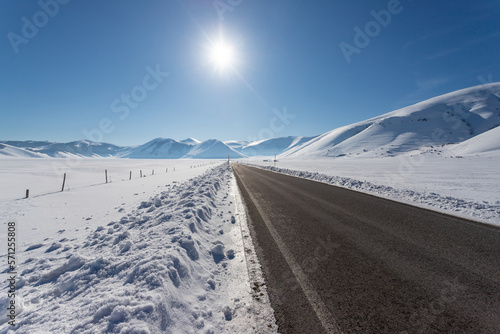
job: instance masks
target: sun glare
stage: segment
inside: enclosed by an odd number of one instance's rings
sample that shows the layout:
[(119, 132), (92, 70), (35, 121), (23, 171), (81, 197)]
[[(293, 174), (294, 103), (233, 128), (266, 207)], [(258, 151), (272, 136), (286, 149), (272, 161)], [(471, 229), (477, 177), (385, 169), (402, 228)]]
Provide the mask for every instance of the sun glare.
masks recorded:
[(224, 42), (218, 42), (217, 44), (213, 45), (210, 54), (210, 61), (215, 64), (216, 70), (225, 70), (229, 68), (233, 65), (235, 58), (234, 50), (232, 46), (227, 44)]

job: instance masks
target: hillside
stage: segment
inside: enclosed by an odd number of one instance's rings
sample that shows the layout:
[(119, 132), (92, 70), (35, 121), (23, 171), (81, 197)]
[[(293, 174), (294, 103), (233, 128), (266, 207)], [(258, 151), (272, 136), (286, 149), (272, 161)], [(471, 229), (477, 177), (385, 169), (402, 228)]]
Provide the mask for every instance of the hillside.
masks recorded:
[(131, 149), (124, 157), (138, 159), (150, 159), (155, 158), (172, 159), (176, 159), (184, 157), (188, 152), (192, 149), (193, 145), (187, 143), (179, 142), (169, 138), (157, 138), (145, 144)]
[(271, 156), (275, 154), (281, 154), (313, 139), (318, 136), (308, 137), (303, 137), (289, 136), (285, 137), (274, 138), (253, 142), (241, 147), (239, 151), (248, 156)]
[(65, 143), (58, 143), (46, 141), (1, 141), (0, 143), (22, 149), (27, 152), (36, 153), (36, 156), (43, 157), (68, 158), (95, 157), (119, 157), (125, 153), (128, 149), (128, 148), (105, 143), (98, 143), (86, 140), (82, 140)]
[(470, 155), (483, 153), (494, 152), (500, 153), (500, 126), (495, 128), (474, 137), (468, 140), (458, 144), (452, 145), (447, 149), (451, 152), (455, 155)]
[(22, 148), (16, 147), (6, 144), (0, 144), (0, 157), (7, 158), (7, 157), (16, 158), (39, 158), (46, 157), (46, 155), (41, 154), (33, 152), (30, 151)]
[(192, 148), (187, 155), (183, 156), (186, 158), (201, 159), (209, 159), (232, 158), (230, 159), (244, 158), (245, 156), (231, 148), (222, 142), (215, 139), (211, 139), (197, 145)]
[(295, 158), (332, 157), (360, 155), (371, 156), (390, 156), (422, 149), (422, 148), (463, 142), (494, 128), (500, 125), (500, 83), (496, 83), (469, 88), (447, 94), (364, 121), (332, 130), (284, 153), (282, 157)]

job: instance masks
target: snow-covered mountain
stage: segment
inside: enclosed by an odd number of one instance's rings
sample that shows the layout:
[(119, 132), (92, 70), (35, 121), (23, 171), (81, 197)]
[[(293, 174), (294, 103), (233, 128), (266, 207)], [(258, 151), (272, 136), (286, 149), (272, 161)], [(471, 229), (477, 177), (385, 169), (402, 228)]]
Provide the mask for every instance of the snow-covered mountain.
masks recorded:
[(23, 149), (28, 152), (36, 153), (38, 157), (74, 158), (89, 157), (119, 157), (125, 153), (128, 149), (128, 148), (105, 143), (98, 143), (86, 140), (83, 140), (66, 143), (59, 143), (44, 141), (2, 141), (0, 143)]
[(140, 146), (130, 149), (129, 153), (125, 154), (124, 157), (138, 159), (152, 159), (156, 158), (171, 159), (176, 159), (184, 157), (193, 147), (195, 145), (177, 141), (169, 138), (157, 138), (149, 142)]
[(355, 155), (376, 156), (388, 156), (419, 150), (425, 148), (463, 142), (497, 127), (500, 123), (500, 82), (461, 90), (430, 99), (414, 105), (407, 107), (361, 122), (335, 129), (284, 152), (280, 157), (297, 158), (311, 158), (349, 156)]
[(193, 158), (200, 159), (224, 159), (228, 157), (233, 158), (241, 158), (245, 156), (216, 139), (211, 139), (204, 142), (200, 142), (191, 138), (182, 141), (178, 141), (168, 138), (157, 138), (143, 145), (130, 149), (130, 152), (122, 156), (127, 158), (156, 159), (156, 158), (165, 159)]
[(279, 155), (291, 149), (309, 141), (317, 137), (318, 136), (309, 137), (304, 137), (290, 136), (286, 137), (273, 138), (249, 143), (237, 150), (248, 156), (272, 156), (276, 154)]
[(201, 143), (200, 141), (194, 138), (189, 138), (185, 139), (178, 142), (190, 145), (196, 145)]
[(215, 159), (226, 158), (228, 157), (232, 159), (240, 158), (244, 158), (246, 156), (236, 151), (220, 141), (215, 139), (211, 139), (197, 145), (193, 147), (185, 157), (185, 158), (206, 159)]
[(230, 158), (241, 158), (245, 156), (218, 140), (213, 139), (203, 142), (190, 138), (180, 141), (168, 138), (156, 138), (143, 145), (132, 147), (124, 147), (103, 143), (97, 143), (89, 141), (78, 141), (67, 143), (56, 143), (44, 141), (0, 141), (0, 157), (45, 157), (68, 158), (99, 157), (110, 157), (140, 159), (172, 159), (187, 158), (210, 159), (227, 159), (228, 154)]
[(500, 126), (490, 130), (476, 136), (466, 141), (447, 147), (447, 150), (455, 155), (470, 155), (483, 153), (490, 152), (500, 152)]
[(252, 142), (248, 141), (245, 141), (231, 140), (229, 141), (224, 141), (223, 143), (235, 150), (239, 152), (241, 152), (241, 149)]
[(5, 157), (20, 158), (37, 158), (46, 157), (46, 155), (44, 155), (30, 151), (26, 149), (12, 146), (7, 144), (0, 144), (0, 157), (7, 158)]
[(40, 153), (53, 157), (110, 157), (119, 156), (125, 152), (127, 148), (105, 143), (97, 143), (85, 140), (66, 143), (54, 143), (45, 148), (37, 150)]
[(1, 143), (19, 148), (30, 149), (36, 149), (48, 146), (55, 143), (52, 142), (46, 141), (35, 141), (29, 140), (27, 141), (0, 141)]

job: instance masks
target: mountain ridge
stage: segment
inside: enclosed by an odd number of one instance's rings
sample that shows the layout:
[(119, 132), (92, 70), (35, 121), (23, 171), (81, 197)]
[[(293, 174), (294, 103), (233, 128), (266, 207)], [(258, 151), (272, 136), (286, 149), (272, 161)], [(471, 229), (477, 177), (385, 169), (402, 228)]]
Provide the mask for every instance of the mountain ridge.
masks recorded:
[(500, 141), (500, 131), (496, 130), (500, 125), (500, 83), (492, 83), (460, 90), (439, 96), (356, 123), (336, 128), (323, 134), (308, 137), (294, 136), (271, 138), (252, 142), (233, 140), (223, 142), (216, 139), (210, 139), (203, 142), (190, 138), (178, 141), (171, 138), (157, 138), (139, 146), (119, 146), (107, 143), (100, 143), (84, 140), (62, 143), (46, 141), (0, 141), (0, 157), (48, 157), (61, 158), (108, 157), (138, 159), (178, 159), (182, 158), (201, 159), (234, 159), (258, 156), (270, 156), (277, 155), (281, 158), (305, 159), (314, 158), (332, 158), (348, 156), (360, 156), (375, 157), (424, 152), (435, 146), (443, 147), (448, 146), (458, 151), (470, 154), (500, 150), (495, 143), (488, 143), (488, 141)]

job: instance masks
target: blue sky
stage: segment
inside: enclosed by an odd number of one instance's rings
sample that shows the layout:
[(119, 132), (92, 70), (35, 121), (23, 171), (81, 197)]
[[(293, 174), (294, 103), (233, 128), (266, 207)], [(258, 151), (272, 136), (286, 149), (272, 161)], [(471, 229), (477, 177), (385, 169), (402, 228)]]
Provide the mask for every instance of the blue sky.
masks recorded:
[[(375, 1), (223, 0), (126, 0), (114, 1), (92, 0), (50, 0), (32, 1), (4, 0), (0, 5), (0, 140), (47, 140), (63, 142), (84, 139), (97, 140), (122, 145), (138, 145), (157, 137), (238, 140), (258, 139), (290, 135), (315, 135), (455, 90), (481, 84), (480, 76), (488, 81), (500, 81), (500, 7), (497, 0), (455, 1), (405, 0)], [(211, 46), (222, 34), (235, 53), (233, 65), (224, 71), (217, 71), (209, 59)]]

